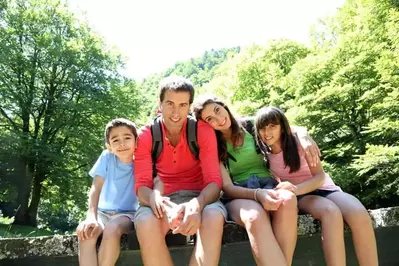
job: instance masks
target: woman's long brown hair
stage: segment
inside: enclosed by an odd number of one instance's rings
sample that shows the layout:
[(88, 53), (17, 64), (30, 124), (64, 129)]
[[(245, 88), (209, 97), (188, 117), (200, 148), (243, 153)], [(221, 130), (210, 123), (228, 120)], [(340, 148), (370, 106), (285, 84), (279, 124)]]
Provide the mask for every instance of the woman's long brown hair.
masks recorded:
[[(238, 145), (239, 141), (244, 135), (243, 127), (241, 123), (234, 117), (229, 109), (226, 104), (215, 96), (211, 96), (201, 96), (193, 103), (194, 109), (194, 114), (197, 120), (202, 119), (201, 117), (203, 109), (209, 104), (215, 103), (225, 108), (229, 115), (231, 122), (231, 130), (232, 128), (231, 136), (231, 140), (235, 149)], [(226, 139), (223, 136), (222, 131), (215, 130), (217, 139), (218, 151), (218, 156), (220, 161), (226, 161), (228, 156), (227, 151)]]

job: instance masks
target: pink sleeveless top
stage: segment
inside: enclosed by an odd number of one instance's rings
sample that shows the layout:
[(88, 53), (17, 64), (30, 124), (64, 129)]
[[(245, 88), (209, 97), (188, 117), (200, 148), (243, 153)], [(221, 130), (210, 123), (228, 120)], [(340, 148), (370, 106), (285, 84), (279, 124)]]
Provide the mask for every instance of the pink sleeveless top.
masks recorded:
[[(299, 151), (300, 161), (300, 168), (297, 172), (289, 173), (290, 168), (285, 166), (283, 156), (283, 152), (276, 154), (268, 154), (267, 157), (269, 161), (270, 167), (270, 171), (273, 177), (282, 181), (287, 181), (295, 185), (297, 185), (313, 177), (306, 160), (303, 152)], [(341, 190), (340, 186), (336, 186), (330, 176), (326, 173), (326, 179), (323, 185), (318, 189), (327, 190)]]

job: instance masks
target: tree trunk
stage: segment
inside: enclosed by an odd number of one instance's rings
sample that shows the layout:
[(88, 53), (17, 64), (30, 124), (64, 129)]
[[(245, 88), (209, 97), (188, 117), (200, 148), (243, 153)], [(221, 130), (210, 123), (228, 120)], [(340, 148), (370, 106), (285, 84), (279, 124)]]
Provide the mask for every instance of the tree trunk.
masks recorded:
[(18, 175), (20, 178), (17, 189), (18, 191), (18, 203), (17, 201), (18, 206), (14, 221), (13, 223), (19, 225), (30, 225), (28, 217), (28, 213), (29, 209), (28, 206), (31, 192), (32, 174), (32, 165), (29, 165), (25, 156), (20, 156), (20, 167), (18, 167), (20, 174)]
[(37, 171), (34, 177), (33, 184), (32, 198), (29, 207), (28, 214), (28, 218), (29, 224), (33, 226), (37, 226), (37, 217), (38, 207), (40, 202), (42, 185), (41, 183), (44, 179), (44, 175), (42, 175), (41, 171)]

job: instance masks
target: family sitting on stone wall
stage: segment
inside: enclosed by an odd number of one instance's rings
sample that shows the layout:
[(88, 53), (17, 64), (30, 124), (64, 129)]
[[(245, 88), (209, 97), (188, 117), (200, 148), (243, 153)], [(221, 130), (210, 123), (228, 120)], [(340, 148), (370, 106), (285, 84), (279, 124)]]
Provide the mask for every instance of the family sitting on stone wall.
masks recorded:
[[(188, 236), (196, 234), (196, 243), (189, 265), (219, 265), (224, 222), (233, 221), (246, 228), (256, 264), (276, 266), (292, 265), (297, 236), (297, 225), (298, 211), (310, 214), (322, 223), (322, 244), (327, 265), (345, 266), (344, 221), (350, 226), (359, 266), (378, 266), (377, 250), (373, 227), (367, 211), (356, 198), (342, 191), (324, 171), (319, 158), (319, 149), (304, 128), (291, 126), (283, 112), (275, 107), (264, 107), (258, 111), (255, 118), (236, 119), (224, 102), (214, 97), (203, 97), (194, 102), (194, 87), (187, 79), (179, 77), (168, 77), (160, 83), (159, 100), (160, 115), (149, 125), (143, 128), (137, 134), (135, 123), (125, 119), (115, 119), (107, 124), (105, 130), (106, 150), (104, 150), (89, 173), (94, 178), (89, 195), (89, 206), (87, 217), (77, 228), (79, 243), (79, 265), (114, 265), (119, 257), (121, 235), (135, 228), (144, 265), (174, 265), (165, 241), (165, 235), (170, 231)], [(102, 241), (97, 254), (97, 238), (102, 232)], [(190, 115), (192, 105), (195, 118)]]

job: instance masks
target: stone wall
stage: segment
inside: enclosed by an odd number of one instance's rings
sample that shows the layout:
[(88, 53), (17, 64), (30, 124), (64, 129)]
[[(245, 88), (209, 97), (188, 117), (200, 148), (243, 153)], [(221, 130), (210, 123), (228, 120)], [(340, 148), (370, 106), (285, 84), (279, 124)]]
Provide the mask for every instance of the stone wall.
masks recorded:
[[(0, 239), (0, 265), (52, 265), (55, 263), (59, 266), (64, 265), (77, 265), (77, 254), (78, 250), (77, 239), (75, 235), (56, 235), (54, 236), (26, 238)], [(379, 244), (379, 255), (384, 254), (384, 261), (390, 261), (390, 256), (394, 256), (396, 260), (393, 260), (392, 264), (385, 263), (384, 265), (399, 265), (399, 244), (395, 244), (396, 246), (393, 254), (388, 253), (385, 247), (382, 251), (381, 246), (386, 244), (384, 239), (388, 236), (399, 241), (399, 207), (388, 208), (369, 211), (380, 243)], [(298, 234), (300, 237), (297, 246), (296, 261), (301, 260), (301, 254), (303, 254), (302, 259), (309, 261), (305, 255), (308, 254), (314, 254), (310, 257), (320, 257), (322, 261), (322, 254), (319, 234), (321, 229), (320, 223), (308, 215), (300, 215), (298, 223)], [(226, 252), (230, 253), (236, 250), (250, 249), (247, 240), (249, 239), (244, 228), (232, 223), (225, 225), (223, 239), (222, 261), (225, 256), (227, 261), (233, 257), (223, 254)], [(136, 261), (140, 261), (139, 248), (135, 232), (122, 236), (121, 245), (122, 254), (118, 265), (125, 265), (123, 259), (125, 257), (134, 256)], [(181, 254), (176, 256), (182, 259), (184, 254), (190, 254), (192, 247), (192, 242), (184, 236), (167, 235), (167, 242), (173, 254)], [(351, 245), (350, 236), (347, 232), (347, 242)], [(249, 250), (247, 251), (248, 258), (245, 259), (251, 259), (251, 255)], [(61, 264), (61, 257), (63, 261), (70, 261), (65, 264)], [(297, 265), (319, 265), (317, 264), (294, 264)], [(244, 256), (236, 252), (240, 257)], [(33, 264), (35, 260), (39, 264)], [(231, 265), (241, 265), (239, 264), (228, 264)], [(308, 247), (305, 245), (312, 245)]]

